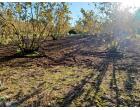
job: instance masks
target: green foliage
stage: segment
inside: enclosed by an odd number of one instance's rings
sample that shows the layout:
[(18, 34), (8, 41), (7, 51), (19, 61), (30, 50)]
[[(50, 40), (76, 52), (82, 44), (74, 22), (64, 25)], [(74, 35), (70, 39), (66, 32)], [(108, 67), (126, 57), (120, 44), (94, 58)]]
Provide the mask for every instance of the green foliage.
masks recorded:
[(5, 97), (0, 96), (0, 102), (5, 100)]
[(59, 36), (65, 36), (68, 32), (70, 28), (70, 25), (69, 20), (72, 18), (68, 15), (71, 13), (69, 10), (68, 4), (66, 3), (65, 3), (58, 4), (59, 8), (58, 6), (56, 10), (55, 14), (56, 12), (55, 21), (56, 21), (54, 25), (55, 26), (55, 30), (54, 28), (56, 35), (55, 33), (56, 37)]
[(110, 43), (112, 44), (108, 44), (108, 48), (111, 48), (109, 49), (113, 48), (117, 48), (118, 44), (119, 43), (115, 40), (114, 40)]
[(51, 37), (56, 39), (61, 36), (65, 36), (67, 34), (70, 27), (69, 19), (70, 20), (71, 19), (69, 15), (70, 13), (69, 8), (67, 3), (54, 3), (48, 2), (50, 3), (8, 3), (0, 4), (4, 7), (2, 8), (0, 8), (1, 13), (0, 20), (1, 27), (0, 34), (2, 36), (3, 42), (6, 41), (3, 39), (11, 39), (11, 41), (9, 42), (15, 43), (23, 53), (30, 52), (38, 50), (39, 47), (42, 41), (46, 39), (47, 37)]
[(69, 29), (69, 34), (77, 34), (77, 31), (75, 29), (71, 29), (70, 31)]
[(17, 3), (15, 8), (17, 13), (20, 13), (21, 15), (22, 11), (22, 4), (18, 3)]
[(97, 15), (96, 17), (93, 10), (87, 11), (85, 11), (82, 7), (81, 12), (83, 17), (79, 19), (76, 23), (76, 27), (75, 25), (76, 30), (78, 30), (80, 32), (92, 34), (97, 33), (101, 30), (100, 29), (101, 24), (98, 20)]

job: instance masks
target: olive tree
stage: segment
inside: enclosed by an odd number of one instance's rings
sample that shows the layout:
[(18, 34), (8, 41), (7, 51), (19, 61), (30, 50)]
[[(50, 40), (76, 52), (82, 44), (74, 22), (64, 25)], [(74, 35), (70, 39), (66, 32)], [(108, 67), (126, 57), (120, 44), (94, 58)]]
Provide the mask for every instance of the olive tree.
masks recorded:
[(42, 40), (46, 39), (46, 35), (44, 34), (47, 27), (50, 23), (51, 19), (52, 19), (50, 15), (50, 10), (52, 9), (53, 3), (5, 3), (3, 9), (5, 8), (4, 13), (5, 14), (1, 14), (0, 18), (1, 18), (3, 22), (2, 26), (3, 32), (6, 32), (7, 30), (7, 34), (5, 33), (6, 37), (8, 33), (8, 37), (11, 38), (12, 42), (14, 42), (19, 48), (23, 54), (31, 52), (38, 50), (39, 47)]
[(99, 26), (100, 24), (97, 19), (96, 16), (95, 16), (93, 11), (92, 10), (86, 11), (82, 8), (81, 10), (82, 16), (83, 17), (79, 19), (76, 23), (76, 24), (75, 28), (81, 32), (86, 33), (93, 34), (99, 31)]
[(60, 3), (57, 3), (55, 8), (54, 12), (53, 16), (54, 14), (53, 18), (54, 16), (53, 28), (53, 32), (51, 36), (53, 39), (54, 40), (58, 39), (60, 37), (64, 37), (69, 31), (71, 26), (70, 25), (70, 18), (71, 20), (70, 14), (71, 12), (69, 10), (68, 4), (64, 2)]
[(69, 21), (70, 19), (69, 14), (70, 12), (67, 4), (65, 3), (61, 3), (43, 2), (33, 3), (27, 2), (23, 3), (17, 2), (19, 3), (14, 3), (10, 2), (12, 3), (3, 3), (0, 5), (4, 6), (0, 8), (0, 13), (1, 11), (0, 18), (1, 31), (0, 33), (6, 37), (4, 38), (8, 37), (11, 41), (13, 43), (17, 45), (22, 53), (24, 54), (39, 50), (38, 49), (41, 44), (42, 40), (43, 42), (47, 37), (51, 37), (56, 40), (59, 35), (64, 35), (67, 33), (70, 26)]

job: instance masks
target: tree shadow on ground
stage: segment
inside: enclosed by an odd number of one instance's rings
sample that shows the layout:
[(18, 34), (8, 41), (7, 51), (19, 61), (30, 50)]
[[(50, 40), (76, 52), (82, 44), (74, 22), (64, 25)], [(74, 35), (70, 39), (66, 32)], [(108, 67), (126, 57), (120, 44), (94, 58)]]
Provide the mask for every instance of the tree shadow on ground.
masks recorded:
[[(80, 37), (77, 39), (76, 37), (76, 40), (73, 40), (73, 38), (69, 38), (68, 41), (71, 40), (71, 42), (68, 42), (64, 40), (64, 45), (61, 40), (56, 41), (56, 45), (52, 46), (50, 44), (50, 48), (49, 45), (46, 50), (44, 48), (44, 50), (40, 48), (38, 52), (42, 54), (38, 56), (28, 56), (16, 54), (14, 54), (11, 56), (5, 56), (0, 58), (0, 63), (2, 64), (6, 62), (7, 63), (6, 67), (11, 65), (13, 68), (14, 64), (16, 67), (17, 65), (19, 66), (21, 65), (15, 64), (18, 63), (18, 59), (22, 58), (22, 59), (24, 58), (25, 60), (21, 66), (22, 66), (26, 65), (26, 60), (28, 64), (28, 60), (25, 59), (30, 59), (30, 62), (34, 62), (33, 58), (34, 59), (38, 59), (38, 61), (43, 63), (44, 64), (45, 64), (44, 67), (51, 65), (60, 65), (71, 66), (76, 64), (81, 65), (79, 60), (75, 58), (78, 56), (81, 56), (85, 59), (84, 57), (87, 55), (87, 56), (91, 57), (100, 56), (98, 55), (102, 53), (101, 52), (99, 53), (95, 51), (96, 52), (92, 52), (90, 51), (85, 52), (81, 49), (85, 48), (88, 49), (93, 49), (93, 47), (94, 45), (94, 48), (98, 48), (103, 45), (101, 44), (103, 43), (101, 39), (102, 38), (98, 38), (96, 41), (94, 36), (90, 36), (86, 37)], [(7, 62), (10, 61), (15, 60), (13, 59), (17, 59), (17, 61), (9, 64)], [(42, 62), (44, 61), (44, 57), (47, 62), (48, 59), (48, 64), (46, 64)], [(84, 65), (90, 66), (88, 62), (88, 65), (87, 62), (84, 62)], [(84, 55), (83, 53), (87, 53), (88, 52), (88, 55), (86, 54)], [(63, 53), (61, 51), (62, 49)], [(47, 53), (50, 52), (50, 54)], [(43, 57), (43, 61), (42, 59)]]
[[(93, 89), (94, 90), (95, 90), (93, 98), (90, 100), (88, 100), (88, 105), (86, 106), (96, 106), (96, 103), (94, 101), (96, 97), (96, 96), (100, 90), (100, 86), (102, 82), (104, 77), (105, 77), (106, 73), (106, 72), (108, 69), (109, 64), (112, 63), (113, 67), (112, 72), (112, 82), (114, 87), (113, 88), (116, 93), (116, 106), (120, 105), (119, 104), (119, 94), (117, 85), (117, 81), (115, 73), (115, 61), (111, 61), (113, 60), (111, 59), (115, 57), (117, 59), (121, 57), (123, 57), (119, 54), (114, 53), (114, 54), (109, 50), (106, 52), (102, 54), (104, 54), (104, 58), (100, 63), (99, 65), (98, 63), (98, 68), (96, 68), (99, 73), (95, 79), (94, 80), (94, 84), (92, 83), (89, 84), (92, 85)], [(84, 86), (87, 82), (84, 81), (84, 83), (81, 83), (79, 87), (79, 85), (74, 88), (66, 94), (66, 97), (65, 95), (62, 102), (57, 105), (59, 106), (69, 106), (75, 98), (76, 98), (81, 95), (82, 95), (84, 90), (83, 89)], [(89, 91), (90, 93), (90, 89), (87, 93), (87, 95), (84, 96), (88, 96)], [(93, 78), (94, 77), (89, 77), (91, 78), (87, 80), (89, 80)], [(98, 57), (100, 57), (98, 53), (97, 56)], [(86, 97), (84, 98), (87, 99)]]
[[(104, 77), (108, 67), (109, 63), (108, 61), (104, 60), (98, 65), (100, 65), (98, 69), (97, 67), (97, 71), (99, 71), (99, 73), (96, 78), (95, 78), (93, 82), (88, 81), (94, 78), (92, 77), (97, 74), (93, 73), (92, 74), (87, 76), (87, 77), (80, 81), (80, 83), (69, 91), (64, 97), (62, 102), (59, 102), (55, 105), (60, 106), (69, 106), (72, 102), (72, 101), (78, 97), (83, 94), (84, 90), (84, 85), (88, 83), (93, 86), (94, 85), (93, 89), (94, 88), (96, 92), (95, 91), (95, 95), (97, 94), (100, 88), (101, 82), (102, 84), (103, 77)], [(87, 106), (92, 106), (93, 104), (92, 100), (91, 102), (88, 103), (91, 103)]]
[(69, 106), (73, 100), (77, 98), (78, 96), (82, 95), (83, 91), (84, 93), (84, 88), (83, 88), (86, 83), (92, 78), (94, 74), (93, 73), (87, 76), (83, 79), (81, 80), (79, 84), (69, 91), (64, 97), (62, 102), (57, 102), (57, 104), (55, 105), (60, 106), (64, 106), (62, 107), (66, 106)]
[(118, 106), (120, 105), (132, 107), (133, 106), (139, 106), (140, 104), (139, 100), (138, 102), (139, 97), (136, 97), (136, 94), (134, 97), (133, 93), (136, 92), (135, 87), (137, 80), (136, 82), (137, 78), (139, 78), (140, 77), (139, 72), (140, 65), (139, 64), (140, 58), (138, 54), (139, 53), (132, 52), (131, 50), (132, 54), (131, 52), (130, 54), (126, 52), (125, 54), (126, 54), (124, 58), (123, 58), (121, 62), (117, 63), (116, 64), (115, 66), (118, 71), (124, 71), (122, 72), (126, 73), (126, 79), (124, 83), (124, 88), (123, 92), (131, 99), (127, 99), (127, 100), (121, 97), (118, 100), (119, 104), (118, 102)]
[(136, 104), (135, 99), (133, 95), (134, 85), (136, 85), (135, 78), (135, 74), (137, 73), (137, 69), (133, 66), (131, 66), (127, 68), (127, 76), (124, 87), (125, 87), (125, 90), (128, 95), (129, 96), (131, 100), (129, 100), (125, 103), (127, 103), (127, 106), (135, 106), (135, 102)]
[(47, 82), (42, 82), (40, 83), (32, 90), (31, 91), (29, 94), (27, 94), (20, 96), (22, 93), (23, 95), (22, 91), (20, 91), (13, 97), (17, 99), (16, 100), (6, 101), (4, 100), (0, 102), (0, 107), (15, 107), (20, 105), (24, 102), (36, 95), (40, 94), (43, 90), (42, 86)]
[(113, 58), (112, 64), (113, 62), (112, 66), (113, 66), (112, 74), (112, 78), (110, 82), (110, 90), (111, 88), (114, 92), (115, 91), (116, 107), (117, 106), (121, 105), (120, 104), (119, 97), (119, 91), (117, 83), (116, 74), (116, 66), (115, 68), (116, 59), (114, 60)]

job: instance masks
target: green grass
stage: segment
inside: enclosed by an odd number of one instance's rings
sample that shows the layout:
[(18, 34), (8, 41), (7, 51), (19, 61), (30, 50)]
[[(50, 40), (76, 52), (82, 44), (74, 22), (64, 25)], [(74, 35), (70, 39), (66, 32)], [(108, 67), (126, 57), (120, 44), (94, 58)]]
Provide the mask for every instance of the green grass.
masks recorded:
[(15, 68), (10, 67), (6, 67), (0, 68), (0, 77), (4, 79), (4, 81), (3, 86), (8, 88), (8, 89), (0, 93), (0, 97), (11, 97), (15, 95), (21, 90), (23, 93), (24, 94), (28, 94), (30, 89), (31, 90), (34, 87), (39, 83), (43, 81), (46, 81), (46, 83), (44, 87), (46, 95), (47, 93), (48, 95), (51, 91), (51, 96), (53, 100), (49, 100), (49, 102), (50, 104), (55, 103), (55, 102), (57, 98), (61, 98), (76, 84), (86, 76), (92, 72), (90, 69), (86, 69), (81, 67), (72, 67), (56, 66), (52, 68), (44, 68), (33, 66), (31, 67), (26, 67), (28, 68), (22, 67), (13, 67)]
[[(0, 99), (1, 101), (14, 96), (15, 95), (21, 90), (23, 95), (28, 94), (29, 94), (32, 89), (37, 86), (40, 82), (45, 81), (46, 81), (45, 85), (43, 86), (43, 90), (42, 95), (43, 93), (43, 97), (41, 100), (41, 106), (56, 106), (57, 101), (58, 102), (62, 102), (64, 97), (66, 96), (69, 91), (73, 89), (73, 87), (79, 84), (80, 84), (81, 80), (85, 78), (87, 76), (93, 73), (95, 75), (90, 80), (94, 82), (96, 82), (95, 78), (97, 77), (98, 73), (91, 69), (89, 69), (81, 67), (77, 67), (59, 66), (55, 66), (48, 68), (39, 67), (35, 66), (25, 67), (10, 67), (6, 66), (8, 67), (1, 67), (0, 70), (0, 78), (3, 79), (3, 87), (9, 88), (8, 89), (2, 92), (0, 92)], [(102, 96), (106, 96), (110, 99), (112, 100), (116, 100), (115, 97), (116, 92), (115, 91), (110, 89), (110, 82), (112, 77), (112, 73), (109, 69), (103, 79), (102, 83), (101, 83), (99, 92), (95, 95), (95, 86), (88, 82), (83, 86), (84, 92), (77, 97), (71, 102), (69, 106), (89, 106), (91, 101), (93, 105), (99, 106), (116, 106), (116, 104), (112, 103), (107, 100), (101, 98)], [(132, 101), (129, 95), (124, 88), (125, 81), (127, 80), (127, 76), (126, 72), (122, 71), (118, 72), (119, 71), (116, 71), (116, 75), (117, 83), (119, 90), (119, 98), (121, 98), (127, 102), (124, 101), (124, 104), (120, 104), (120, 106), (127, 106), (132, 104)], [(139, 94), (138, 90), (140, 89), (139, 87), (139, 83), (137, 80), (137, 84), (134, 86), (134, 90), (131, 94), (135, 97), (137, 97), (136, 100), (139, 100), (140, 95)], [(19, 106), (26, 106), (29, 104), (33, 103), (34, 100), (38, 100), (36, 95), (34, 97), (26, 101), (22, 104)]]

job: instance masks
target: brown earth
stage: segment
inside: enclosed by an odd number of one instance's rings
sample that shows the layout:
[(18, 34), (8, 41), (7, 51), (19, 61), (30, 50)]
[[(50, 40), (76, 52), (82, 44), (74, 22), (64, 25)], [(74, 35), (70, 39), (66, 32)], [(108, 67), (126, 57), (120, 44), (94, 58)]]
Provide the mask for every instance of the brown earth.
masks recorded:
[[(81, 68), (81, 72), (83, 68), (90, 69), (93, 73), (87, 73), (87, 75), (84, 73), (81, 74), (79, 68), (76, 73), (83, 75), (82, 79), (77, 79), (77, 83), (68, 87), (63, 95), (61, 99), (48, 99), (51, 101), (56, 101), (50, 104), (50, 102), (42, 102), (42, 104), (38, 103), (41, 99), (43, 92), (40, 92), (41, 95), (38, 96), (36, 94), (39, 94), (38, 87), (40, 91), (40, 86), (35, 87), (38, 89), (32, 89), (35, 91), (28, 95), (28, 91), (24, 96), (17, 95), (18, 97), (22, 97), (14, 102), (3, 102), (5, 106), (140, 106), (140, 95), (138, 95), (140, 88), (139, 84), (140, 82), (139, 78), (140, 70), (140, 51), (139, 40), (127, 40), (121, 41), (119, 46), (117, 52), (113, 52), (107, 49), (108, 44), (110, 44), (112, 39), (107, 36), (100, 35), (99, 37), (87, 35), (88, 36), (78, 36), (68, 37), (60, 40), (54, 41), (48, 40), (50, 41), (44, 41), (41, 46), (39, 50), (40, 56), (25, 56), (15, 57), (14, 55), (16, 51), (16, 47), (14, 46), (0, 47), (0, 67), (3, 68), (7, 67), (10, 68), (28, 68), (34, 66), (34, 73), (27, 72), (19, 74), (20, 73), (15, 73), (15, 76), (29, 78), (36, 78), (35, 80), (39, 78), (44, 78), (45, 74), (42, 72), (42, 69), (51, 68), (50, 72), (59, 74), (62, 71), (58, 69), (52, 69), (58, 66), (62, 66), (65, 68), (70, 67), (74, 68), (75, 67)], [(31, 104), (25, 101), (33, 96), (37, 96), (37, 102), (37, 104)], [(7, 77), (14, 75), (7, 72), (7, 74), (1, 74), (0, 78), (5, 80)], [(69, 75), (67, 79), (63, 77), (63, 81), (68, 80), (70, 76)], [(55, 88), (53, 95), (57, 90), (59, 88)], [(77, 77), (74, 73), (74, 78), (79, 78), (79, 76)], [(5, 91), (9, 88), (5, 88), (1, 91)], [(48, 91), (41, 87), (42, 91)], [(74, 84), (75, 79), (72, 79)], [(18, 104), (25, 102), (24, 104)], [(46, 79), (45, 82), (40, 83), (46, 83)], [(40, 68), (41, 70), (37, 70)], [(10, 87), (10, 83), (8, 83)]]

